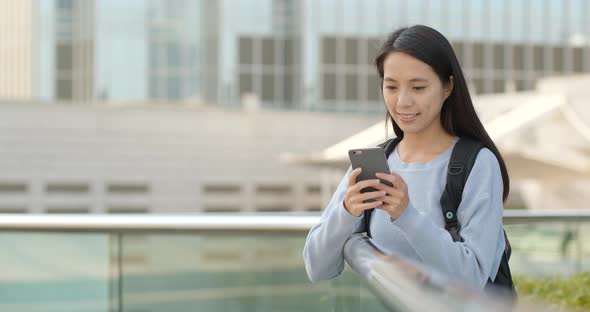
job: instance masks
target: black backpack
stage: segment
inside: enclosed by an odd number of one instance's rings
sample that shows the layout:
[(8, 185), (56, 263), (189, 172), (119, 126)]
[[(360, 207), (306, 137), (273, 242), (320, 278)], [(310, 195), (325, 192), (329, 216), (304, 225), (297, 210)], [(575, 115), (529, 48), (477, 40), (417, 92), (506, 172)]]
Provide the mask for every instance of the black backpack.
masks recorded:
[[(448, 168), (446, 186), (441, 197), (440, 201), (445, 223), (445, 228), (450, 234), (454, 242), (463, 240), (460, 233), (461, 226), (459, 223), (456, 215), (462, 196), (463, 189), (477, 156), (479, 152), (484, 146), (481, 142), (466, 138), (460, 138), (453, 149)], [(508, 296), (513, 302), (516, 298), (516, 293), (509, 266), (508, 261), (511, 255), (511, 247), (504, 230), (504, 236), (506, 245), (495, 280), (488, 279), (486, 290), (499, 291)], [(397, 137), (386, 141), (378, 146), (384, 148), (386, 159), (392, 153), (395, 147), (400, 141)], [(374, 209), (364, 210), (364, 218), (366, 233), (371, 238), (370, 227), (370, 218)]]

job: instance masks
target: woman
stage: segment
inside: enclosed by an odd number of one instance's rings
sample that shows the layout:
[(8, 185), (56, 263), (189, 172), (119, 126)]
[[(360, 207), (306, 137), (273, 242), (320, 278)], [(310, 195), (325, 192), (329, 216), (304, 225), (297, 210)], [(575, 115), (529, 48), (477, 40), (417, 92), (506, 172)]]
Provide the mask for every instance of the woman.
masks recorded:
[[(509, 179), (503, 159), (481, 123), (474, 109), (461, 68), (449, 42), (442, 34), (429, 27), (419, 25), (397, 30), (388, 36), (375, 59), (387, 111), (386, 121), (391, 121), (396, 136), (401, 140), (388, 158), (391, 174), (378, 174), (374, 180), (355, 182), (360, 170), (348, 170), (331, 199), (318, 224), (311, 229), (304, 248), (304, 258), (307, 272), (311, 281), (334, 278), (343, 270), (344, 262), (342, 251), (344, 244), (352, 234), (366, 231), (363, 220), (365, 210), (375, 208), (370, 219), (370, 230), (373, 242), (383, 250), (421, 262), (442, 272), (460, 278), (469, 285), (483, 289), (488, 282), (495, 279), (505, 246), (502, 222), (503, 202), (509, 194)], [(461, 228), (462, 242), (455, 242), (445, 229), (440, 200), (446, 181), (448, 164), (454, 145), (461, 136), (481, 141), (485, 147), (478, 154), (464, 189), (457, 215)], [(359, 191), (369, 186), (375, 187), (377, 191), (365, 193)], [(379, 179), (392, 182), (393, 188), (381, 183)]]

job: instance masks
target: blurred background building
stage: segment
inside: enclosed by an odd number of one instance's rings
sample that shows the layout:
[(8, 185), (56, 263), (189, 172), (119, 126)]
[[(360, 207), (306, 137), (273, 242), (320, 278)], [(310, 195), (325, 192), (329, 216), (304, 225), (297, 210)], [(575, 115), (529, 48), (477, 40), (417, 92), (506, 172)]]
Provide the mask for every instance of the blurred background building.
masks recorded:
[(451, 40), (474, 92), (478, 94), (533, 89), (539, 77), (590, 72), (590, 4), (584, 0), (504, 1), (479, 0), (475, 1), (384, 0), (362, 1), (257, 0), (251, 1), (228, 0), (208, 1), (173, 0), (119, 1), (52, 0), (44, 1), (25, 0), (16, 2), (2, 1), (2, 73), (1, 95), (6, 98), (52, 101), (137, 101), (156, 100), (171, 101), (202, 100), (219, 107), (239, 107), (244, 94), (254, 93), (266, 109), (371, 112), (382, 112), (378, 82), (373, 66), (373, 58), (383, 36), (398, 26), (422, 23), (438, 29)]
[[(506, 1), (313, 0), (219, 0), (215, 1), (165, 0), (72, 0), (18, 1), (0, 0), (0, 149), (0, 169), (3, 173), (0, 183), (0, 212), (128, 212), (318, 210), (324, 205), (342, 174), (342, 170), (311, 168), (280, 162), (281, 152), (303, 154), (323, 149), (381, 121), (385, 111), (380, 95), (378, 77), (371, 62), (383, 36), (401, 25), (426, 24), (439, 30), (451, 40), (468, 79), (472, 94), (479, 95), (534, 91), (542, 77), (571, 76), (590, 72), (590, 2), (582, 0)], [(515, 200), (515, 207), (522, 207), (523, 201)]]

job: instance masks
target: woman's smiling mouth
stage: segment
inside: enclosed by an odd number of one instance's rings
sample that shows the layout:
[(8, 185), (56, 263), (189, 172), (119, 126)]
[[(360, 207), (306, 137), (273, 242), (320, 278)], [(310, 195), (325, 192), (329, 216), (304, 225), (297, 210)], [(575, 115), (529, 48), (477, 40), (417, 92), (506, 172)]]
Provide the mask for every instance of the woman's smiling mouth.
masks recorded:
[(410, 122), (414, 121), (419, 114), (420, 113), (410, 114), (405, 114), (397, 113), (398, 116), (401, 121), (406, 122)]

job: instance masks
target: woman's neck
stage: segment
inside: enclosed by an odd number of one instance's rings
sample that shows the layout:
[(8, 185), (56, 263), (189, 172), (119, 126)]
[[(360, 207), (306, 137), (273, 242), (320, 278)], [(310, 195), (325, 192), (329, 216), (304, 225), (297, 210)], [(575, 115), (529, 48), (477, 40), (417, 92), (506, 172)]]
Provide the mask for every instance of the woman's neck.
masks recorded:
[(433, 159), (440, 154), (447, 150), (452, 143), (454, 138), (455, 137), (448, 133), (441, 128), (442, 131), (437, 131), (429, 133), (410, 133), (404, 134), (404, 136), (398, 147), (398, 152), (402, 161), (407, 162), (413, 162), (417, 161), (422, 162), (426, 162)]

